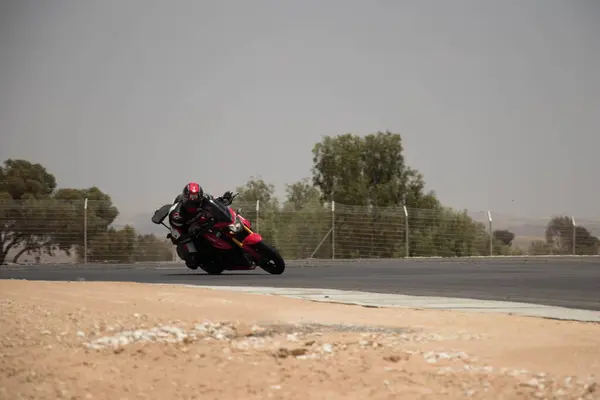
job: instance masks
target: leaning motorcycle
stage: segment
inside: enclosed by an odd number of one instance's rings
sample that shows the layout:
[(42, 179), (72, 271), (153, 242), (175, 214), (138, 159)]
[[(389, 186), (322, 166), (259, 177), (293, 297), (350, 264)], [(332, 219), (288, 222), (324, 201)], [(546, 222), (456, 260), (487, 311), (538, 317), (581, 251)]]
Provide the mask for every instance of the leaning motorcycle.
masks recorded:
[[(252, 231), (250, 222), (240, 214), (241, 209), (234, 210), (217, 199), (210, 198), (202, 214), (197, 215), (192, 223), (207, 223), (210, 227), (191, 239), (199, 254), (197, 266), (209, 274), (220, 274), (226, 270), (253, 270), (258, 266), (270, 274), (282, 274), (285, 269), (285, 262), (278, 250), (264, 242), (261, 235)], [(156, 211), (151, 219), (154, 224), (162, 224), (171, 232), (171, 228), (163, 222), (177, 204), (166, 204)], [(177, 252), (179, 257), (183, 258), (178, 245)]]

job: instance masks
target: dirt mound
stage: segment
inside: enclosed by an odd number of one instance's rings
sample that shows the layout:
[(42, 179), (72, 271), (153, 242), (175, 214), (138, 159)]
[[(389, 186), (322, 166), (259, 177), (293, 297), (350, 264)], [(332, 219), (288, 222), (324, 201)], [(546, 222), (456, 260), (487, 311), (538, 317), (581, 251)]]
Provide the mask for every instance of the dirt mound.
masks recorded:
[(600, 398), (596, 378), (600, 370), (600, 325), (522, 317), (439, 311), (422, 311), (403, 309), (374, 309), (336, 304), (317, 303), (279, 297), (234, 293), (197, 288), (120, 283), (75, 282), (67, 283), (0, 281), (0, 399), (277, 399), (347, 399), (430, 398), (434, 399), (495, 398)]

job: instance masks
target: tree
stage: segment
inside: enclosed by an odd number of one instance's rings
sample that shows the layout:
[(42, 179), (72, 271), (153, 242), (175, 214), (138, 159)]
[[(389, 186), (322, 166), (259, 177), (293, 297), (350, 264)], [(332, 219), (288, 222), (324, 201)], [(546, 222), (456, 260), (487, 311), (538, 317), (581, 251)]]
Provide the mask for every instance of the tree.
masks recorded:
[(574, 226), (571, 218), (567, 216), (555, 216), (549, 222), (546, 231), (546, 244), (553, 254), (569, 254), (573, 253), (573, 233), (575, 233), (575, 254), (584, 255), (597, 255), (600, 247), (600, 240), (594, 236), (583, 226)]
[(118, 215), (118, 210), (113, 204), (110, 196), (104, 193), (98, 188), (94, 186), (87, 189), (60, 189), (54, 194), (53, 198), (68, 206), (72, 212), (69, 218), (64, 218), (64, 223), (59, 234), (56, 235), (54, 242), (59, 249), (68, 253), (74, 246), (79, 255), (83, 253), (84, 222), (85, 214), (84, 206), (85, 198), (88, 198), (87, 221), (87, 233), (88, 241), (94, 240), (96, 236), (105, 234)]
[(352, 205), (394, 206), (402, 205), (425, 208), (438, 205), (433, 192), (425, 193), (423, 177), (418, 171), (405, 165), (401, 135), (387, 131), (367, 135), (363, 137), (352, 134), (339, 135), (335, 137), (327, 136), (313, 147), (313, 183), (321, 192), (326, 200), (334, 200), (342, 204)]
[(42, 166), (25, 160), (16, 160), (8, 159), (0, 169), (0, 264), (4, 263), (9, 252), (14, 253), (12, 261), (16, 263), (23, 254), (43, 254), (54, 255), (56, 251), (63, 251), (69, 254), (73, 247), (80, 250), (83, 243), (84, 214), (83, 206), (85, 197), (89, 198), (88, 211), (88, 237), (91, 241), (95, 235), (104, 233), (118, 214), (118, 210), (113, 206), (109, 196), (103, 193), (96, 187), (81, 190), (77, 189), (61, 189), (56, 191), (57, 183), (55, 177)]
[[(118, 230), (111, 227), (105, 232), (96, 236), (88, 245), (88, 260), (92, 262), (106, 262), (121, 263), (144, 262), (171, 261), (173, 258), (172, 246), (170, 241), (162, 240), (151, 234), (147, 235), (141, 235), (136, 233), (135, 229), (130, 226), (126, 226)], [(83, 260), (83, 253), (78, 255), (80, 261)]]
[[(371, 206), (394, 205), (401, 204), (405, 197), (407, 180), (400, 135), (393, 135), (389, 132), (379, 132), (363, 137), (348, 133), (334, 137), (326, 136), (313, 147), (312, 183), (321, 191), (323, 201), (333, 201), (343, 206), (334, 214), (337, 237), (336, 248), (336, 257), (354, 257), (359, 256), (356, 245), (368, 238), (370, 243), (368, 247), (369, 257), (373, 256), (373, 249), (377, 240), (381, 239), (381, 231), (377, 223), (380, 218)], [(363, 209), (356, 209), (351, 207), (363, 207)]]
[(528, 252), (529, 255), (545, 255), (552, 254), (552, 250), (547, 243), (541, 240), (534, 240), (536, 241), (532, 241), (529, 247)]
[[(259, 231), (266, 241), (276, 245), (276, 239), (277, 235), (276, 230), (279, 207), (279, 203), (274, 194), (276, 188), (271, 184), (267, 184), (263, 179), (256, 177), (251, 177), (244, 185), (236, 188), (239, 195), (234, 201), (233, 207), (242, 207), (242, 213), (253, 225), (254, 229), (258, 227)], [(259, 212), (257, 213), (256, 208), (257, 200), (259, 200)]]
[(369, 201), (366, 178), (363, 169), (364, 151), (364, 140), (356, 135), (346, 134), (335, 137), (327, 136), (313, 147), (313, 183), (315, 187), (319, 188), (325, 201), (334, 200), (339, 203), (351, 205), (367, 205)]
[(237, 200), (244, 203), (255, 204), (258, 199), (260, 202), (261, 206), (269, 207), (269, 206), (277, 208), (278, 202), (274, 195), (275, 187), (271, 184), (267, 184), (263, 179), (256, 177), (251, 177), (243, 186), (239, 186), (235, 189), (239, 194)]
[(305, 178), (293, 184), (286, 184), (286, 199), (284, 205), (284, 210), (301, 210), (306, 207), (317, 204), (322, 207), (322, 203), (320, 200), (321, 195), (318, 189), (310, 184), (309, 178)]
[(0, 193), (7, 193), (12, 200), (20, 200), (26, 198), (46, 198), (50, 196), (56, 188), (57, 185), (55, 177), (50, 173), (39, 163), (34, 164), (28, 161), (19, 159), (18, 160), (8, 159), (4, 163), (4, 167), (0, 166)]
[(493, 233), (493, 237), (504, 245), (510, 247), (515, 237), (514, 233), (511, 232), (507, 230), (495, 230)]
[[(109, 228), (107, 231), (97, 235), (88, 244), (88, 260), (92, 262), (103, 262), (126, 263), (134, 262), (134, 255), (136, 240), (136, 232), (131, 226), (125, 226), (122, 230), (117, 230), (114, 228)], [(83, 257), (80, 254), (80, 259)]]
[(306, 178), (294, 183), (286, 185), (286, 198), (278, 219), (278, 242), (280, 246), (280, 250), (285, 257), (298, 259), (310, 257), (317, 250), (316, 257), (331, 257), (331, 240), (319, 247), (321, 240), (328, 234), (331, 227), (331, 212), (330, 207), (326, 207), (321, 200), (321, 195), (318, 189), (311, 185), (310, 180)]
[(150, 234), (144, 235), (137, 235), (134, 257), (136, 262), (148, 262), (169, 261), (173, 260), (173, 249), (171, 241), (167, 240), (161, 240), (154, 235)]
[(14, 251), (12, 260), (15, 264), (23, 254), (30, 254), (34, 253), (39, 256), (43, 254), (53, 255), (58, 249), (54, 240), (61, 234), (64, 224), (71, 220), (71, 211), (62, 204), (54, 199), (36, 199), (25, 195), (23, 200), (17, 201), (11, 199), (4, 203), (2, 215), (0, 219), (3, 226), (2, 241), (2, 251), (0, 255), (0, 263), (4, 262), (10, 251)]
[[(408, 222), (411, 238), (409, 242), (411, 256), (432, 255), (459, 256), (489, 252), (489, 236), (483, 225), (476, 223), (463, 212), (457, 212), (443, 207), (432, 191), (426, 191), (422, 174), (405, 163), (401, 135), (385, 131), (360, 137), (353, 134), (346, 134), (333, 137), (327, 136), (313, 147), (313, 185), (321, 191), (323, 200), (336, 200), (335, 220), (336, 232), (336, 257), (393, 257), (405, 254), (406, 221), (402, 206), (408, 207)], [(487, 250), (483, 243), (488, 243)]]
[(38, 251), (42, 249), (49, 250), (51, 242), (51, 238), (43, 227), (47, 213), (46, 204), (43, 200), (48, 199), (56, 187), (56, 178), (38, 163), (34, 164), (28, 161), (8, 159), (4, 163), (0, 170), (0, 264), (4, 263), (9, 251), (14, 250), (18, 251), (12, 262), (16, 262), (20, 256), (26, 252)]

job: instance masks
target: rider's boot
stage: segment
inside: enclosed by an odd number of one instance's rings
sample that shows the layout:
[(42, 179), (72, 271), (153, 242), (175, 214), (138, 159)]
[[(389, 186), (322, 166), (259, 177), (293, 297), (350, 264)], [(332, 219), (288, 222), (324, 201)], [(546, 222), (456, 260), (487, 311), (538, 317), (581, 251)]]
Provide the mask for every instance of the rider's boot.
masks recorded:
[(195, 259), (192, 255), (189, 255), (187, 259), (185, 261), (186, 266), (190, 269), (195, 270), (199, 268)]
[(185, 263), (188, 268), (194, 270), (198, 269), (198, 262), (197, 258), (198, 254), (197, 250), (195, 246), (191, 240), (185, 240), (178, 245), (180, 250), (178, 253)]

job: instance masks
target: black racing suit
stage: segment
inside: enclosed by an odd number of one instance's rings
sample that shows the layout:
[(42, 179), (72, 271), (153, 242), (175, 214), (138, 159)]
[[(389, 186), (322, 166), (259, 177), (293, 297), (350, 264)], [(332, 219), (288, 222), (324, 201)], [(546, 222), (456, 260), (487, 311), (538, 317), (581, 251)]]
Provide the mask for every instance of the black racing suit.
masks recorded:
[[(197, 262), (198, 250), (193, 242), (194, 236), (210, 226), (210, 216), (207, 211), (203, 206), (198, 207), (194, 212), (190, 212), (184, 208), (179, 195), (174, 202), (175, 207), (170, 212), (168, 216), (171, 229), (169, 237), (178, 248), (178, 254), (185, 262), (189, 268), (194, 269), (198, 268)], [(215, 200), (225, 203), (226, 204), (231, 204), (231, 193), (228, 192)], [(203, 194), (203, 205), (213, 198), (211, 195)]]

